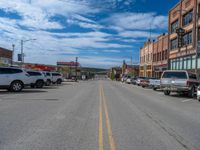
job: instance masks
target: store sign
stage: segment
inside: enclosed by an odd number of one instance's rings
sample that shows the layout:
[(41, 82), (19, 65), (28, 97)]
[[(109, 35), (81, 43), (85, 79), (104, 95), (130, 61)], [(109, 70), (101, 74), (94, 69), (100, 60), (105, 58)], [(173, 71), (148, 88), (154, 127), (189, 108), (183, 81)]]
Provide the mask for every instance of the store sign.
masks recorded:
[(176, 32), (178, 36), (178, 48), (181, 48), (184, 44), (183, 35), (184, 37), (185, 31), (183, 28), (178, 28), (176, 31)]

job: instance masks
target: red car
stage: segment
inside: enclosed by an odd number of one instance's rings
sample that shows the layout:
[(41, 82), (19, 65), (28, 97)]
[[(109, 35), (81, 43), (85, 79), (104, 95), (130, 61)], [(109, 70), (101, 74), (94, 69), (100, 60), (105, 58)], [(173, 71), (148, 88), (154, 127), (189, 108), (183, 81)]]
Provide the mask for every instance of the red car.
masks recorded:
[(139, 82), (142, 82), (140, 84), (143, 88), (148, 87), (149, 87), (150, 81), (148, 80), (152, 79), (156, 79), (154, 78), (150, 78), (146, 77), (148, 78), (143, 79)]

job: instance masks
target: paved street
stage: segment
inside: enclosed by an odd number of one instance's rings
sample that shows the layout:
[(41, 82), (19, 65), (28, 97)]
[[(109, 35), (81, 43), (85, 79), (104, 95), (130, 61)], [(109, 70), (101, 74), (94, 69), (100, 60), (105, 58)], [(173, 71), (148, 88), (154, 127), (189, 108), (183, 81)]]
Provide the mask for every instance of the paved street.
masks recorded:
[(118, 82), (93, 80), (77, 83), (66, 83), (62, 86), (47, 87), (43, 89), (28, 89), (16, 94), (0, 91), (0, 150), (200, 150), (200, 103), (196, 100), (183, 97), (179, 97), (175, 95), (171, 96), (164, 96), (162, 92), (156, 92), (150, 89), (143, 89), (139, 87)]

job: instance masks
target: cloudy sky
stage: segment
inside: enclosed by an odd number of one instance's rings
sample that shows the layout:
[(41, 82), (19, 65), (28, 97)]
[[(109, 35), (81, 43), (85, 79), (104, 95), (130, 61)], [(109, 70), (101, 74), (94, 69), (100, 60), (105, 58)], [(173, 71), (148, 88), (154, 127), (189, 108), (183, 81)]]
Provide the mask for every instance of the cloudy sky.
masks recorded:
[(162, 1), (156, 0), (0, 0), (0, 47), (12, 49), (12, 44), (16, 44), (15, 51), (15, 59), (20, 50), (20, 40), (38, 39), (35, 41), (29, 41), (24, 44), (25, 56), (25, 61), (27, 62), (47, 64), (56, 64), (57, 61), (73, 61), (77, 55), (82, 66), (107, 68), (114, 66), (120, 65), (124, 59), (128, 62), (133, 58), (133, 62), (138, 62), (139, 58), (139, 49), (150, 36), (150, 31), (152, 31), (151, 36), (153, 38), (164, 32), (167, 32), (167, 16), (168, 10), (176, 4), (179, 0), (166, 0)]

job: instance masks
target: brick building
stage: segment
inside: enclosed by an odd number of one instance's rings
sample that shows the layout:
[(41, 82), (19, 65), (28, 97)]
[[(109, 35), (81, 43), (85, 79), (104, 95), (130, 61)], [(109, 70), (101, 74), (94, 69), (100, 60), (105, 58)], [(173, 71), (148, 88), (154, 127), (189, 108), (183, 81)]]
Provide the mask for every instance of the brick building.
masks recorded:
[[(195, 72), (198, 67), (198, 71), (200, 74), (200, 58), (197, 58), (196, 55), (198, 51), (198, 47), (200, 39), (200, 22), (199, 18), (200, 14), (200, 0), (180, 0), (180, 2), (173, 8), (169, 11), (169, 41), (169, 68), (172, 70), (188, 70), (192, 72)], [(183, 46), (179, 48), (178, 45), (178, 40), (176, 30), (178, 28), (182, 28), (186, 31), (183, 37)]]
[(139, 76), (139, 65), (128, 65), (124, 60), (122, 67), (122, 75), (128, 75), (135, 76)]
[(152, 71), (153, 67), (152, 68), (153, 60), (153, 42), (150, 40), (148, 40), (148, 41), (144, 43), (144, 47), (140, 49), (140, 71), (139, 76), (144, 77), (152, 77), (153, 75), (153, 69)]
[(161, 34), (153, 44), (153, 77), (160, 78), (163, 71), (166, 70), (167, 70), (168, 66), (168, 35), (164, 34), (162, 34), (162, 36)]
[(12, 60), (13, 54), (14, 53), (10, 50), (3, 48), (0, 47), (0, 64), (3, 64), (10, 65)]
[(71, 61), (72, 62), (57, 62), (58, 71), (62, 72), (62, 73), (65, 78), (71, 78), (76, 76), (77, 75), (79, 79), (81, 76), (81, 66), (79, 62), (75, 62)]

